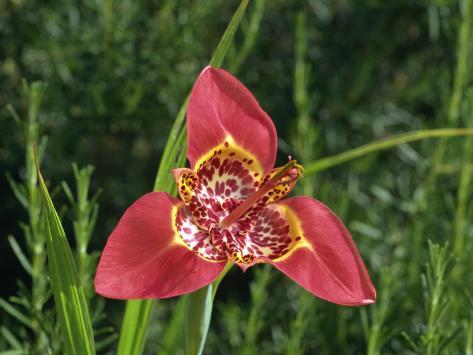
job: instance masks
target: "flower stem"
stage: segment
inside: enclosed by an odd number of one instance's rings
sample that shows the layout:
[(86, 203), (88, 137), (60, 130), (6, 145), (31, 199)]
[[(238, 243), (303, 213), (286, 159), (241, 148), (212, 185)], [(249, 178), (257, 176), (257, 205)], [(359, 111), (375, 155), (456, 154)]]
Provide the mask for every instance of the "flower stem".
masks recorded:
[(344, 163), (350, 161), (368, 154), (380, 151), (406, 143), (431, 138), (469, 136), (473, 136), (473, 128), (461, 128), (457, 129), (441, 129), (425, 130), (409, 132), (397, 135), (390, 138), (377, 141), (331, 156), (324, 158), (312, 163), (305, 165), (304, 174), (307, 176)]
[(224, 269), (217, 279), (208, 286), (204, 287), (197, 291), (185, 296), (186, 298), (185, 325), (186, 354), (191, 355), (202, 355), (210, 324), (213, 306), (213, 302), (215, 297), (217, 288), (224, 277), (234, 264), (232, 262), (228, 262)]

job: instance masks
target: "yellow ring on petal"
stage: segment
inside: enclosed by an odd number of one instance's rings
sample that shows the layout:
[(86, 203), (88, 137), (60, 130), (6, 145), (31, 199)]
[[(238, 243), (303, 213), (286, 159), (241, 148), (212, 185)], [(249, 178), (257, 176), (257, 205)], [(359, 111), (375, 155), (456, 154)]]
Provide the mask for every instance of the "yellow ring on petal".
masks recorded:
[(258, 159), (250, 152), (244, 148), (238, 145), (234, 140), (232, 136), (227, 135), (224, 142), (213, 148), (199, 158), (196, 162), (194, 167), (194, 171), (198, 171), (202, 167), (204, 163), (211, 159), (216, 152), (220, 150), (227, 155), (234, 153), (235, 157), (242, 162), (247, 169), (259, 174), (259, 177), (262, 178), (264, 173), (262, 166)]
[(314, 252), (313, 247), (310, 243), (308, 243), (305, 237), (302, 229), (301, 224), (297, 216), (291, 208), (283, 204), (277, 204), (284, 212), (287, 221), (290, 227), (291, 234), (293, 239), (293, 243), (289, 251), (284, 254), (278, 258), (272, 259), (276, 262), (280, 262), (290, 257), (292, 253), (301, 248), (307, 248)]

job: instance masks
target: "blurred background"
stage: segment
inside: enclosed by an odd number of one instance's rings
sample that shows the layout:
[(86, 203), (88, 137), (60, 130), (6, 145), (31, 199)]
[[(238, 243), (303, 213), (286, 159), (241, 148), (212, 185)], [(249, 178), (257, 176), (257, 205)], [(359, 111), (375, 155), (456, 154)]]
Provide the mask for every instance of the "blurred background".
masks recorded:
[[(11, 312), (13, 305), (29, 318), (27, 300), (33, 298), (31, 277), (20, 256), (34, 250), (21, 223), (31, 223), (31, 208), (23, 208), (17, 184), (28, 181), (27, 143), (34, 137), (48, 137), (41, 166), (73, 247), (81, 243), (73, 239), (77, 205), (70, 195), (76, 192), (73, 162), (80, 168), (93, 164), (89, 197), (101, 190), (100, 196), (89, 204), (98, 213), (87, 245), (90, 288), (96, 255), (126, 207), (152, 188), (156, 171), (173, 120), (198, 73), (206, 65), (239, 2), (212, 0), (72, 1), (0, 0), (0, 267), (1, 273), (0, 350), (7, 351), (17, 339), (21, 353), (60, 353), (61, 346), (51, 339), (51, 332), (26, 325)], [(473, 354), (473, 240), (470, 176), (473, 170), (473, 150), (470, 138), (449, 138), (406, 144), (304, 177), (297, 193), (315, 196), (333, 209), (344, 221), (353, 236), (378, 291), (378, 304), (361, 309), (336, 306), (311, 296), (277, 272), (260, 264), (244, 274), (235, 269), (224, 279), (217, 297), (205, 354), (410, 354)], [(279, 134), (279, 161), (291, 154), (304, 164), (379, 139), (414, 130), (473, 125), (472, 62), (473, 1), (441, 0), (384, 1), (336, 0), (252, 0), (224, 66), (248, 86), (274, 121)], [(91, 291), (91, 300), (100, 307), (96, 325), (106, 333), (100, 353), (114, 353), (125, 302), (99, 300)], [(176, 305), (174, 300), (160, 301), (153, 316), (144, 353), (165, 353), (171, 336), (165, 331)], [(42, 321), (55, 329), (52, 303), (45, 285), (36, 314), (50, 314)]]

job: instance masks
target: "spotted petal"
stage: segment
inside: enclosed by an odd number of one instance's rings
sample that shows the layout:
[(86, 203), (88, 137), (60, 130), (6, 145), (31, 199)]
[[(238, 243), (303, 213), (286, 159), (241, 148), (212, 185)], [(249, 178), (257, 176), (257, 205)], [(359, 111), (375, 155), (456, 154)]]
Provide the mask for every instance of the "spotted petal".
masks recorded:
[(127, 209), (115, 229), (110, 236), (100, 259), (95, 279), (96, 292), (106, 297), (122, 299), (149, 298), (166, 298), (192, 292), (210, 283), (218, 276), (225, 266), (225, 262), (212, 262), (200, 257), (187, 246), (178, 235), (174, 225), (177, 212), (182, 203), (178, 200), (171, 197), (165, 193), (155, 192), (143, 196)]
[(188, 147), (187, 156), (194, 171), (205, 159), (206, 161), (217, 147), (222, 147), (225, 141), (234, 149), (246, 152), (254, 162), (255, 166), (259, 166), (264, 172), (268, 172), (274, 165), (277, 147), (277, 136), (275, 128), (270, 118), (262, 109), (255, 98), (244, 85), (229, 73), (224, 70), (208, 67), (202, 71), (193, 88), (190, 98), (187, 114), (188, 140)]
[(324, 205), (313, 198), (305, 197), (295, 197), (275, 203), (285, 209), (286, 219), (291, 227), (291, 232), (295, 241), (290, 250), (280, 258), (269, 261), (277, 268), (316, 296), (335, 303), (352, 306), (374, 303), (376, 298), (376, 293), (363, 262), (349, 233), (338, 217)]

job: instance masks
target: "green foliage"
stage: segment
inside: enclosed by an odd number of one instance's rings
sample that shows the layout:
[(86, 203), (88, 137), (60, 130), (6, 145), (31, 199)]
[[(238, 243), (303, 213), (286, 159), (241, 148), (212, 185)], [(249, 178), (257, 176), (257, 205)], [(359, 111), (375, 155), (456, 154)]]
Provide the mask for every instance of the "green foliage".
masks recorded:
[[(64, 193), (51, 189), (72, 248), (68, 260), (74, 260), (90, 313), (97, 353), (133, 354), (184, 354), (184, 317), (194, 314), (194, 348), (201, 351), (203, 334), (209, 333), (204, 353), (333, 354), (473, 353), (473, 302), (469, 285), (473, 284), (471, 183), (472, 163), (472, 139), (453, 137), (472, 134), (472, 0), (403, 2), (369, 1), (244, 1), (245, 16), (240, 6), (241, 30), (228, 33), (221, 42), (227, 56), (213, 52), (239, 1), (191, 0), (74, 2), (69, 0), (58, 3), (35, 0), (0, 3), (0, 105), (8, 108), (0, 112), (0, 167), (9, 184), (0, 184), (2, 237), (0, 265), (6, 280), (0, 301), (0, 354), (62, 354), (66, 350), (53, 301), (46, 263), (47, 225), (44, 221), (32, 146), (38, 144), (39, 160), (53, 182), (67, 180), (62, 186)], [(212, 322), (207, 331), (211, 307), (204, 307), (197, 294), (174, 301), (161, 301), (152, 313), (154, 301), (128, 301), (123, 322), (122, 304), (94, 296), (92, 280), (99, 250), (126, 206), (152, 186), (156, 163), (160, 162), (153, 189), (176, 192), (169, 169), (185, 165), (185, 99), (197, 74), (214, 53), (213, 62), (235, 73), (248, 86), (274, 120), (279, 134), (280, 162), (291, 154), (307, 168), (295, 193), (313, 195), (339, 214), (353, 235), (378, 290), (378, 303), (360, 310), (331, 305), (313, 297), (269, 267), (257, 265), (244, 273), (234, 269), (223, 281), (216, 296)], [(119, 341), (114, 330), (123, 327)], [(27, 83), (20, 78), (48, 83)], [(453, 248), (439, 247), (449, 241)]]
[(430, 259), (426, 266), (426, 271), (422, 276), (423, 293), (424, 297), (426, 319), (427, 317), (426, 327), (421, 331), (420, 344), (416, 344), (408, 335), (404, 333), (406, 339), (412, 347), (414, 351), (431, 355), (438, 354), (442, 354), (459, 333), (461, 328), (459, 326), (455, 329), (451, 330), (445, 319), (448, 317), (451, 300), (447, 286), (447, 279), (449, 275), (451, 267), (451, 258), (448, 246), (441, 246), (429, 242), (429, 253)]
[(39, 186), (43, 199), (45, 213), (44, 214), (47, 227), (47, 236), (46, 241), (49, 270), (49, 275), (61, 330), (67, 354), (85, 354), (83, 355), (95, 354), (95, 348), (91, 322), (85, 294), (80, 282), (80, 277), (62, 225), (51, 199), (44, 181), (39, 171), (39, 166), (37, 161), (36, 165), (38, 176)]

